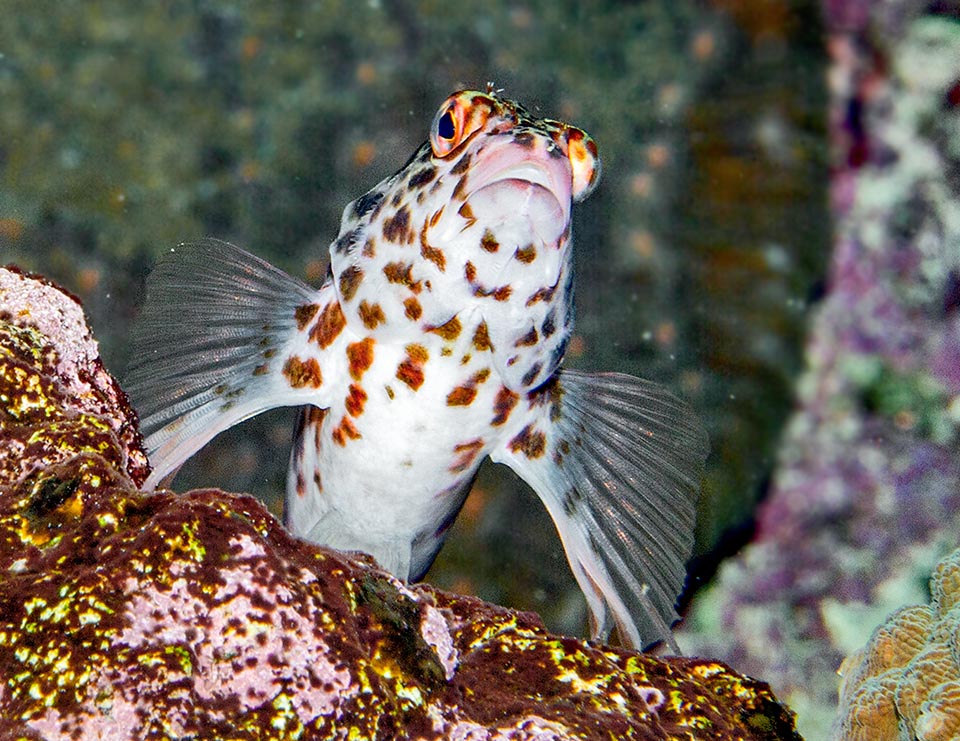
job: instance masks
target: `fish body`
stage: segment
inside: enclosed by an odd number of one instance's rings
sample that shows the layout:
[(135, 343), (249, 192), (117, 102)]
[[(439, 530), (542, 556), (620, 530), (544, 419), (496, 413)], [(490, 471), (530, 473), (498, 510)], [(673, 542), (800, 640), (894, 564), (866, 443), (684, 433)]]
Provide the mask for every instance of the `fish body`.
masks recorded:
[(595, 636), (617, 625), (623, 641), (635, 646), (667, 639), (692, 542), (693, 512), (707, 441), (690, 409), (655, 384), (619, 374), (587, 374), (560, 368), (573, 322), (571, 215), (573, 202), (587, 197), (600, 177), (597, 148), (585, 131), (561, 122), (534, 117), (518, 104), (490, 92), (462, 91), (445, 100), (432, 122), (430, 137), (401, 170), (345, 207), (339, 235), (331, 244), (329, 277), (315, 290), (234, 246), (211, 240), (173, 249), (149, 279), (147, 301), (137, 328), (130, 386), (142, 413), (153, 470), (147, 487), (156, 485), (219, 432), (269, 407), (302, 405), (288, 475), (285, 522), (295, 534), (330, 547), (366, 551), (401, 579), (419, 579), (429, 568), (485, 457), (507, 464), (529, 483), (550, 511), (590, 611)]

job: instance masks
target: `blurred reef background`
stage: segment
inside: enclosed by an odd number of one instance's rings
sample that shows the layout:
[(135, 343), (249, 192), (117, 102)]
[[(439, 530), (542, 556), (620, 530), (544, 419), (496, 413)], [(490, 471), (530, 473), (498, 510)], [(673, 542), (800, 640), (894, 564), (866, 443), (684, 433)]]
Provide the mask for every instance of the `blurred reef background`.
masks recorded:
[[(823, 738), (835, 708), (838, 665), (894, 607), (925, 600), (925, 581), (935, 561), (956, 546), (957, 475), (955, 426), (960, 415), (960, 274), (956, 204), (960, 117), (960, 37), (956, 3), (753, 0), (613, 2), (306, 2), (28, 3), (6, 0), (0, 38), (0, 259), (48, 275), (82, 298), (108, 367), (121, 377), (143, 281), (156, 255), (183, 240), (209, 235), (232, 241), (318, 285), (343, 206), (401, 166), (424, 138), (436, 107), (452, 90), (492, 83), (531, 108), (584, 127), (599, 143), (605, 172), (599, 190), (575, 212), (578, 320), (567, 363), (590, 369), (621, 370), (667, 383), (699, 409), (713, 438), (689, 596), (693, 607), (682, 645), (766, 680), (800, 714), (799, 727), (812, 738)], [(508, 471), (487, 467), (428, 579), (440, 586), (540, 612), (552, 629), (582, 632), (585, 612), (552, 526), (537, 500)], [(254, 493), (279, 512), (293, 413), (279, 410), (223, 435), (183, 470), (176, 488), (207, 485)], [(708, 590), (699, 590), (736, 550)]]

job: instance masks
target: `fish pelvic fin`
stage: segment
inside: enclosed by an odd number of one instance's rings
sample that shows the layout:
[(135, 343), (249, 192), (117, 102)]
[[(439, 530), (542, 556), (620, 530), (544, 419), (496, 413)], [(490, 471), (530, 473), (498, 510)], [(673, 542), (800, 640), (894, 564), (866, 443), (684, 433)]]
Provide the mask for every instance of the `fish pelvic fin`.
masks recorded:
[(490, 458), (510, 466), (540, 497), (555, 523), (572, 570), (589, 606), (592, 638), (603, 638), (615, 624), (623, 643), (639, 650), (661, 640), (679, 654), (670, 626), (679, 618), (674, 607), (686, 577), (685, 563), (692, 553), (696, 505), (708, 447), (707, 435), (691, 408), (659, 385), (624, 374), (561, 370), (545, 385), (525, 396), (509, 419), (505, 443)]
[(217, 434), (250, 417), (275, 407), (319, 402), (316, 388), (294, 388), (284, 375), (283, 366), (298, 340), (298, 323), (302, 323), (303, 307), (316, 305), (324, 300), (323, 294), (242, 249), (220, 240), (207, 239), (179, 245), (161, 257), (146, 283), (147, 297), (132, 334), (132, 356), (125, 384), (141, 419), (141, 426), (153, 470), (143, 487), (149, 491), (166, 479)]

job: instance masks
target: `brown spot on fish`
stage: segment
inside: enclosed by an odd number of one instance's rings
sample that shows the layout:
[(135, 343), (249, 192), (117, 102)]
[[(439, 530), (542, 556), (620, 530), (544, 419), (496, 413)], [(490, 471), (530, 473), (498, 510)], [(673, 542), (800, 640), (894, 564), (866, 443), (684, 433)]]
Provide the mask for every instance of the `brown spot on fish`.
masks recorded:
[(554, 317), (554, 313), (551, 311), (545, 319), (541, 326), (541, 331), (546, 338), (552, 337), (556, 330)]
[(355, 294), (363, 278), (363, 272), (359, 267), (352, 265), (344, 270), (341, 274), (339, 281), (340, 294), (345, 301), (351, 300)]
[(537, 251), (534, 245), (532, 243), (522, 248), (518, 248), (515, 253), (515, 258), (522, 263), (527, 264), (531, 263), (537, 257)]
[[(435, 212), (434, 212), (429, 220), (429, 226), (433, 227), (437, 224), (441, 217), (444, 211), (444, 207), (442, 207)], [(465, 203), (464, 208), (468, 206)]]
[(299, 305), (294, 311), (294, 316), (297, 326), (298, 331), (302, 331), (306, 328), (316, 315), (320, 307), (316, 304)]
[(475, 283), (476, 277), (476, 268), (471, 261), (466, 261), (464, 269), (464, 275), (467, 281), (472, 284)]
[(447, 341), (451, 341), (457, 338), (461, 332), (462, 328), (461, 324), (458, 318), (455, 316), (442, 325), (425, 327), (425, 331), (431, 332), (440, 336)]
[(374, 342), (373, 338), (368, 337), (358, 342), (349, 344), (346, 349), (347, 358), (348, 358), (350, 376), (355, 380), (359, 380), (366, 371), (372, 365), (374, 354)]
[(472, 226), (476, 222), (476, 218), (468, 201), (461, 205), (458, 212), (468, 223), (467, 226)]
[(515, 347), (530, 346), (536, 345), (540, 338), (535, 327), (532, 327), (525, 335), (517, 340), (514, 344)]
[(480, 244), (481, 248), (490, 253), (494, 253), (498, 251), (500, 245), (492, 231), (490, 229), (486, 229), (481, 238)]
[(319, 388), (322, 384), (322, 373), (317, 359), (311, 358), (304, 360), (295, 355), (288, 358), (282, 369), (283, 374), (292, 388)]
[(338, 426), (332, 432), (332, 437), (335, 442), (342, 447), (345, 447), (348, 439), (359, 439), (361, 435), (350, 418), (346, 416), (343, 416)]
[(542, 363), (537, 362), (525, 373), (520, 382), (525, 386), (528, 386), (532, 384), (542, 369)]
[(451, 169), (451, 174), (458, 175), (465, 173), (470, 167), (472, 155), (468, 152), (463, 155)]
[(557, 283), (554, 286), (547, 288), (546, 287), (538, 289), (535, 293), (530, 296), (526, 302), (526, 306), (529, 307), (542, 301), (548, 302), (552, 300), (554, 294), (557, 288)]
[(412, 296), (404, 300), (403, 304), (405, 309), (405, 316), (412, 321), (416, 321), (422, 316), (422, 307), (417, 298)]
[(452, 193), (451, 198), (455, 200), (462, 200), (467, 186), (468, 175), (464, 174), (459, 180)]
[(336, 338), (345, 327), (346, 321), (340, 306), (338, 302), (334, 301), (327, 304), (323, 309), (317, 321), (311, 330), (309, 337), (322, 348), (328, 347)]
[(418, 390), (424, 381), (423, 366), (428, 359), (430, 355), (424, 346), (417, 344), (411, 344), (406, 346), (407, 357), (399, 364), (395, 377), (403, 382), (414, 391)]
[(397, 210), (395, 214), (384, 221), (383, 228), (383, 237), (390, 242), (400, 242), (405, 240), (410, 220), (410, 213), (408, 207), (404, 206)]
[(429, 244), (427, 240), (427, 235), (428, 225), (425, 223), (420, 231), (421, 257), (434, 263), (441, 272), (445, 272), (445, 256), (442, 250), (434, 247)]
[(322, 493), (323, 489), (321, 475), (319, 469), (314, 469), (313, 480), (317, 492)]
[(538, 458), (544, 455), (546, 447), (546, 437), (544, 433), (536, 429), (532, 424), (527, 424), (509, 443), (509, 447), (512, 452), (520, 452), (530, 459)]
[(525, 149), (532, 149), (535, 145), (536, 137), (531, 133), (529, 132), (517, 133), (513, 138), (514, 142)]
[(497, 302), (507, 302), (512, 294), (512, 286), (508, 285), (502, 286), (492, 289), (487, 289), (480, 285), (475, 285), (473, 291), (475, 296), (480, 297), (493, 297)]
[(435, 167), (430, 166), (415, 173), (408, 182), (408, 187), (413, 188), (419, 188), (426, 185), (432, 181), (438, 172)]
[(384, 386), (385, 392), (386, 392), (389, 399), (393, 400), (395, 397), (395, 393), (391, 386), (390, 385), (386, 385)]
[(449, 469), (450, 473), (462, 473), (471, 467), (484, 446), (484, 442), (482, 438), (477, 438), (468, 442), (458, 444), (454, 446), (453, 452), (458, 456)]
[(358, 384), (351, 384), (348, 390), (348, 395), (345, 400), (345, 407), (350, 416), (357, 417), (361, 415), (366, 401), (368, 397), (364, 390)]
[(446, 403), (449, 406), (469, 406), (475, 399), (477, 395), (477, 391), (476, 386), (467, 384), (455, 387), (447, 396)]
[(413, 265), (409, 263), (398, 262), (387, 263), (382, 269), (385, 276), (390, 283), (404, 285), (408, 286), (413, 293), (418, 294), (422, 290), (421, 281), (414, 281), (412, 274)]
[(267, 375), (269, 372), (269, 364), (265, 363), (255, 367), (252, 373), (253, 377)]
[(386, 318), (381, 306), (377, 303), (370, 304), (366, 300), (362, 300), (358, 307), (358, 313), (365, 327), (372, 330), (382, 323), (386, 324)]
[(502, 385), (494, 400), (494, 409), (495, 415), (491, 421), (491, 426), (499, 426), (504, 424), (508, 419), (512, 411), (519, 401), (519, 395), (511, 391)]
[(369, 237), (366, 241), (362, 250), (362, 255), (370, 258), (375, 257), (376, 253), (376, 245), (374, 237)]
[(487, 367), (474, 373), (468, 381), (464, 384), (456, 387), (448, 394), (446, 402), (448, 406), (469, 406), (475, 399), (477, 395), (477, 385), (484, 383), (488, 378), (491, 372)]
[(476, 328), (472, 339), (472, 343), (475, 349), (479, 352), (492, 350), (492, 345), (489, 337), (487, 325), (485, 321), (481, 321)]

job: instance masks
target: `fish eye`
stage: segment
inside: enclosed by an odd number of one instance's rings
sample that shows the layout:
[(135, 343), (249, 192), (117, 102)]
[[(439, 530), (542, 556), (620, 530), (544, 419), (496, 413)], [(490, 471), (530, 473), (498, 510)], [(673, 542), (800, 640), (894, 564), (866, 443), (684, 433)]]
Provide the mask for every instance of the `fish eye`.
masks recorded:
[(494, 99), (487, 95), (476, 91), (463, 91), (453, 95), (445, 101), (436, 114), (431, 128), (430, 141), (434, 156), (440, 158), (445, 157), (459, 147), (476, 132), (483, 127), (494, 110), (496, 103)]
[(452, 140), (455, 135), (455, 123), (451, 111), (448, 109), (439, 120), (437, 126), (437, 135), (442, 139)]

